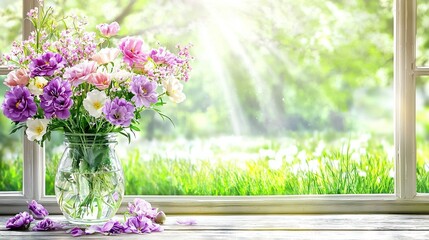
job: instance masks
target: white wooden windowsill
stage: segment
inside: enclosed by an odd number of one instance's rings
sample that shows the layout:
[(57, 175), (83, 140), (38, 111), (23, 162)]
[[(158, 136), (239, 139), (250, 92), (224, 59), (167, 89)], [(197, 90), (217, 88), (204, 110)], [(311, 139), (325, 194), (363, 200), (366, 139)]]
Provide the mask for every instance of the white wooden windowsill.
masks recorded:
[[(164, 232), (141, 235), (133, 234), (125, 234), (114, 236), (105, 236), (97, 234), (74, 238), (63, 230), (47, 232), (17, 231), (6, 230), (5, 223), (10, 216), (0, 216), (0, 239), (116, 239), (209, 239), (375, 239), (379, 240), (386, 239), (429, 239), (429, 215), (391, 214), (374, 214), (318, 215), (228, 215), (168, 216), (166, 222), (163, 226)], [(183, 218), (191, 218), (196, 220), (197, 224), (192, 226), (178, 225), (175, 220)], [(62, 216), (56, 215), (49, 218), (58, 221), (66, 221)]]

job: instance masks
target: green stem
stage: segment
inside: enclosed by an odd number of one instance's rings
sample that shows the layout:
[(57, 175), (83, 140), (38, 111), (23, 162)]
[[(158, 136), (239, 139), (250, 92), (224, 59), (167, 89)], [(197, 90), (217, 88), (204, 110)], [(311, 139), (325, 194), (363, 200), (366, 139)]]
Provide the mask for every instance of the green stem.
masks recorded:
[(97, 199), (97, 203), (98, 211), (97, 218), (100, 219), (102, 215), (103, 208), (102, 207), (102, 202), (100, 198), (98, 196)]

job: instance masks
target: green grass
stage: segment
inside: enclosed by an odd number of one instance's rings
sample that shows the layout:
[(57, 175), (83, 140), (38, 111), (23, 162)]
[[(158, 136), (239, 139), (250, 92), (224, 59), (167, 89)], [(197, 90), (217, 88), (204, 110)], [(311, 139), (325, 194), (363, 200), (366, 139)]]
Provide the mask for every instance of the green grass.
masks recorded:
[(22, 189), (23, 177), (22, 171), (23, 173), (23, 163), (22, 159), (18, 158), (11, 161), (4, 161), (0, 159), (0, 191), (21, 191)]
[[(126, 194), (147, 195), (212, 195), (216, 196), (229, 195), (288, 195), (311, 194), (365, 194), (394, 193), (393, 156), (388, 154), (392, 146), (388, 142), (366, 137), (354, 138), (342, 138), (334, 142), (325, 142), (318, 137), (307, 137), (300, 141), (292, 139), (259, 140), (231, 141), (193, 142), (194, 147), (185, 146), (182, 142), (165, 144), (157, 143), (155, 149), (146, 143), (134, 144), (128, 147), (121, 158), (126, 180)], [(0, 177), (0, 184), (1, 190), (12, 190), (21, 188), (22, 177), (16, 174), (22, 171), (22, 164), (13, 164), (0, 161)], [(424, 158), (429, 152), (429, 147), (419, 148), (417, 167), (418, 176), (417, 183), (419, 192), (429, 192), (429, 164)], [(56, 153), (47, 161), (46, 194), (54, 194), (54, 183), (55, 173), (60, 156)], [(184, 149), (189, 153), (188, 157), (182, 154), (171, 155), (171, 153)]]

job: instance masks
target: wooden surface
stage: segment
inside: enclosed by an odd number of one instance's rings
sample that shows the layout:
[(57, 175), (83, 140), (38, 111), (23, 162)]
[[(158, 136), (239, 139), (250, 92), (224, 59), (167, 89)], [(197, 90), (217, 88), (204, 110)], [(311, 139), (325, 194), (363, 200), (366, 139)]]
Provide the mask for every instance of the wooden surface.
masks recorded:
[[(168, 216), (167, 220), (163, 227), (165, 232), (142, 235), (132, 234), (124, 234), (116, 236), (105, 236), (98, 234), (90, 235), (78, 238), (89, 239), (184, 239), (190, 240), (195, 239), (375, 239), (379, 240), (388, 239), (429, 239), (429, 215), (410, 215), (366, 214), (364, 215), (261, 215), (189, 216)], [(18, 231), (13, 231), (5, 229), (5, 223), (10, 216), (0, 216), (0, 239), (79, 239), (72, 237), (63, 230), (46, 232)], [(176, 224), (177, 219), (196, 219), (197, 224), (190, 226)], [(53, 220), (65, 222), (63, 216), (49, 216)]]

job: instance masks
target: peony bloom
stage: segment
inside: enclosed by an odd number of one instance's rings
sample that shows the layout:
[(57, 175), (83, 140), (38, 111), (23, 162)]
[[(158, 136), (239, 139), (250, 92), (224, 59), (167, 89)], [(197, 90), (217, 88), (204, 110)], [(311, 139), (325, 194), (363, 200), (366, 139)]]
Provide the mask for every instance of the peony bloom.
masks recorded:
[(93, 61), (89, 61), (85, 60), (83, 62), (65, 70), (63, 77), (69, 81), (73, 86), (77, 86), (83, 82), (88, 81), (88, 79), (91, 75), (91, 74), (96, 72), (97, 68), (97, 63)]
[(36, 226), (34, 226), (32, 230), (35, 231), (50, 231), (60, 229), (63, 227), (62, 224), (54, 222), (49, 218), (47, 218), (37, 223)]
[(88, 81), (90, 83), (97, 87), (98, 89), (103, 90), (108, 88), (110, 84), (111, 81), (109, 75), (106, 73), (100, 72), (96, 72), (98, 73), (94, 73), (89, 76)]
[(183, 102), (186, 98), (185, 94), (181, 91), (183, 90), (183, 85), (175, 77), (171, 76), (161, 82), (165, 90), (171, 101), (178, 103)]
[(112, 100), (107, 100), (103, 109), (103, 113), (106, 115), (106, 119), (111, 123), (114, 125), (125, 127), (129, 127), (131, 123), (131, 120), (134, 116), (134, 106), (130, 103), (128, 102), (124, 99), (116, 97), (116, 98), (111, 101)]
[(100, 32), (103, 36), (108, 37), (110, 37), (116, 35), (120, 29), (120, 27), (118, 23), (117, 22), (113, 22), (109, 24), (105, 24), (107, 23), (97, 25), (96, 27)]
[(18, 214), (17, 214), (13, 217), (9, 219), (6, 223), (6, 228), (16, 230), (21, 230), (28, 229), (30, 225), (31, 222), (35, 220), (34, 219), (28, 212), (22, 212)]
[(29, 77), (27, 71), (23, 69), (19, 69), (17, 70), (11, 71), (7, 76), (5, 80), (4, 79), (4, 84), (10, 87), (18, 86), (25, 86), (27, 85), (29, 81)]
[(62, 80), (58, 77), (52, 80), (48, 83), (44, 89), (43, 93), (40, 97), (41, 101), (40, 106), (44, 110), (46, 118), (50, 119), (51, 118), (56, 117), (60, 119), (67, 119), (70, 115), (70, 109), (73, 104), (73, 100), (71, 98), (72, 93), (70, 83), (66, 81)]
[(151, 204), (148, 202), (140, 198), (135, 198), (132, 203), (128, 203), (128, 209), (129, 213), (138, 216), (143, 216), (147, 217), (151, 219), (155, 219), (157, 215), (157, 208), (152, 208)]
[(32, 94), (36, 96), (43, 94), (43, 88), (47, 85), (48, 81), (43, 77), (35, 77), (34, 79), (30, 80), (28, 87), (28, 88), (31, 93)]
[(87, 234), (92, 234), (96, 232), (111, 235), (124, 233), (125, 229), (125, 228), (120, 222), (113, 220), (109, 220), (111, 221), (106, 222), (103, 226), (93, 225), (88, 228), (85, 232)]
[(93, 90), (87, 94), (86, 98), (83, 100), (83, 104), (84, 108), (88, 111), (90, 115), (96, 118), (100, 117), (102, 113), (102, 109), (104, 106), (107, 99), (105, 92), (96, 90), (95, 89)]
[[(38, 203), (34, 200), (32, 200), (28, 205), (28, 207), (33, 216), (37, 219), (42, 219), (49, 214), (47, 210), (40, 204)], [(43, 122), (46, 122), (46, 126), (49, 121), (50, 120), (42, 119)], [(30, 120), (32, 121), (39, 120), (41, 119), (33, 119), (35, 120)], [(27, 126), (29, 125), (28, 123), (29, 119), (27, 122)], [(45, 130), (46, 132), (46, 128), (45, 126)], [(34, 141), (32, 140), (30, 139), (30, 141)], [(38, 139), (39, 141), (41, 140), (39, 139)]]
[(37, 58), (33, 59), (31, 63), (29, 65), (30, 73), (30, 77), (43, 76), (52, 76), (55, 72), (57, 70), (64, 68), (66, 62), (61, 55), (57, 53), (47, 52)]
[(128, 218), (124, 225), (125, 225), (125, 232), (128, 233), (144, 233), (159, 232), (163, 231), (159, 224), (153, 223), (152, 220), (144, 216), (134, 216), (136, 217), (132, 217)]
[(143, 52), (143, 46), (144, 42), (140, 38), (132, 37), (126, 37), (122, 39), (119, 45), (119, 47), (123, 54), (123, 58), (124, 62), (128, 64), (130, 67), (134, 67), (135, 64), (143, 65), (147, 62), (148, 56), (148, 55)]
[(133, 98), (130, 100), (134, 101), (136, 106), (139, 107), (144, 106), (149, 108), (151, 103), (156, 103), (158, 99), (158, 95), (156, 91), (157, 85), (157, 83), (153, 81), (148, 80), (145, 76), (139, 75), (138, 76), (134, 76), (131, 82), (130, 87), (130, 92), (134, 94)]
[(6, 92), (4, 101), (2, 105), (4, 115), (13, 121), (17, 122), (21, 122), (25, 121), (29, 118), (33, 117), (37, 111), (37, 107), (33, 97), (31, 95), (30, 91), (26, 87), (16, 86)]
[[(27, 138), (31, 141), (38, 140), (36, 141), (41, 141), (46, 132), (48, 124), (49, 124), (50, 120), (46, 119), (28, 119), (27, 122), (27, 127), (26, 132)], [(35, 218), (39, 218), (43, 212), (35, 212), (33, 211), (33, 216), (34, 214)], [(34, 207), (35, 208), (31, 209), (29, 204), (30, 211), (35, 210), (36, 211), (38, 211), (38, 208)], [(44, 216), (41, 217), (42, 219)]]
[(92, 60), (96, 62), (100, 65), (106, 64), (114, 61), (119, 54), (120, 52), (120, 50), (115, 48), (103, 48), (97, 53), (92, 56)]

